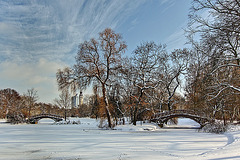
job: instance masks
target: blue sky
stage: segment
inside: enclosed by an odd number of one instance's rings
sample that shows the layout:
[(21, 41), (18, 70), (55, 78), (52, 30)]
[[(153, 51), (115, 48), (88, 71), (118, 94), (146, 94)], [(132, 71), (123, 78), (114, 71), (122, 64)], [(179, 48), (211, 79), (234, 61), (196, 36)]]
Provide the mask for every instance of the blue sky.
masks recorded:
[[(12, 88), (16, 90), (21, 94), (27, 91), (27, 89), (34, 88), (38, 91), (40, 101), (48, 103), (53, 101), (53, 99), (58, 97), (58, 90), (55, 75), (58, 69), (67, 66), (72, 66), (75, 62), (74, 56), (76, 56), (78, 44), (93, 37), (97, 37), (98, 33), (109, 27), (122, 35), (128, 46), (126, 54), (130, 55), (137, 45), (146, 41), (153, 41), (157, 43), (166, 44), (169, 51), (179, 48), (183, 48), (186, 41), (183, 30), (187, 25), (189, 9), (191, 5), (191, 0), (10, 0), (0, 0), (0, 89), (8, 88)], [(85, 94), (90, 92), (86, 90)]]

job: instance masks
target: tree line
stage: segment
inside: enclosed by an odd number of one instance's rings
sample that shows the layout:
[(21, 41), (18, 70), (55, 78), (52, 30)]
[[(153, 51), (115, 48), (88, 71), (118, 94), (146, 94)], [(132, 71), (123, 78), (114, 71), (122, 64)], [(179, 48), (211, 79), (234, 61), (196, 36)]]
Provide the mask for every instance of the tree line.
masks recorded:
[[(189, 24), (185, 30), (190, 48), (176, 49), (170, 52), (166, 51), (166, 45), (153, 42), (146, 42), (142, 43), (131, 53), (127, 53), (127, 45), (122, 36), (111, 29), (107, 28), (99, 33), (99, 37), (80, 43), (76, 57), (76, 62), (73, 66), (58, 70), (56, 76), (59, 88), (62, 92), (59, 98), (55, 100), (57, 108), (55, 112), (60, 113), (65, 116), (89, 116), (97, 118), (107, 118), (110, 129), (124, 117), (129, 117), (132, 123), (136, 124), (137, 120), (150, 119), (154, 113), (167, 110), (182, 109), (190, 109), (205, 115), (210, 118), (222, 119), (226, 123), (240, 120), (240, 71), (239, 67), (240, 55), (240, 4), (239, 0), (193, 0), (189, 15)], [(83, 104), (77, 109), (69, 109), (71, 98), (69, 93), (78, 90), (83, 90), (90, 86), (93, 88), (93, 95), (86, 97)], [(32, 105), (29, 101), (24, 113), (27, 115), (31, 115)], [(14, 106), (19, 111), (18, 105)], [(126, 52), (128, 56), (123, 56)]]
[[(177, 108), (186, 108), (205, 113), (206, 116), (230, 121), (239, 120), (240, 84), (239, 56), (240, 26), (239, 22), (240, 16), (240, 4), (239, 0), (194, 0), (189, 17), (189, 23), (186, 31), (191, 48), (177, 49), (172, 52), (167, 52), (164, 45), (153, 42), (146, 42), (139, 45), (129, 57), (123, 57), (123, 53), (126, 52), (127, 45), (120, 35), (109, 28), (100, 33), (98, 39), (93, 38), (80, 44), (76, 58), (76, 62), (73, 67), (57, 71), (57, 78), (59, 89), (69, 88), (73, 90), (79, 89), (82, 90), (91, 85), (94, 85), (95, 103), (99, 116), (107, 118), (109, 127), (113, 126), (112, 119), (127, 116), (131, 117), (132, 123), (135, 125), (139, 114), (144, 111), (154, 112), (167, 110), (171, 110)], [(183, 91), (179, 94), (180, 87)], [(202, 13), (209, 15), (204, 17)]]
[(89, 105), (86, 105), (90, 98), (90, 97), (86, 96), (85, 99), (86, 104), (82, 104), (79, 108), (71, 108), (71, 100), (70, 93), (68, 93), (69, 95), (67, 101), (65, 96), (65, 100), (68, 104), (67, 108), (65, 108), (66, 103), (62, 103), (64, 102), (62, 100), (65, 95), (60, 94), (58, 98), (55, 98), (53, 103), (48, 103), (38, 102), (39, 96), (38, 98), (37, 90), (33, 88), (29, 89), (24, 93), (22, 95), (18, 93), (15, 89), (9, 88), (5, 89), (1, 89), (0, 92), (0, 119), (6, 119), (11, 123), (20, 123), (25, 122), (26, 119), (32, 116), (34, 116), (40, 114), (53, 114), (65, 117), (65, 121), (67, 116), (68, 117), (87, 117), (91, 116), (91, 108), (88, 109)]

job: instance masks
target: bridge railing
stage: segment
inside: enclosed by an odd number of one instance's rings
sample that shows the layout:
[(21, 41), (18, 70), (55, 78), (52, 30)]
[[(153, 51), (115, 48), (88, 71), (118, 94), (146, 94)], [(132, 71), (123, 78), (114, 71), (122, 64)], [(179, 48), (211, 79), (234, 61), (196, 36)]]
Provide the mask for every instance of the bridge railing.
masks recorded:
[(50, 118), (56, 121), (60, 121), (63, 120), (63, 117), (58, 115), (48, 114), (38, 114), (40, 115), (36, 115), (31, 117), (26, 120), (27, 123), (31, 123), (32, 124), (38, 122), (40, 119), (45, 118)]
[(47, 117), (60, 118), (64, 118), (62, 116), (51, 114), (44, 114), (46, 113), (43, 114), (35, 115), (29, 118), (30, 119), (34, 119), (40, 117)]
[(154, 117), (154, 118), (161, 117), (169, 115), (177, 114), (181, 114), (192, 115), (202, 116), (204, 115), (200, 114), (199, 113), (192, 110), (173, 110), (169, 111), (165, 111), (160, 113), (155, 114)]

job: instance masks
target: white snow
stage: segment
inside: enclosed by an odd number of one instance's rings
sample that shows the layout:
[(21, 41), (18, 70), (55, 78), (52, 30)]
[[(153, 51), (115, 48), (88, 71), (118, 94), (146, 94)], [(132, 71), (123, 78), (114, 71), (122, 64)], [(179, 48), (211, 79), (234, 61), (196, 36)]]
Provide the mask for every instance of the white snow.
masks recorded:
[[(78, 122), (78, 124), (67, 124), (61, 123), (53, 124), (53, 120), (45, 119), (41, 120), (38, 124), (28, 124), (14, 125), (3, 123), (4, 119), (0, 121), (0, 160), (40, 160), (44, 159), (63, 160), (81, 160), (89, 159), (108, 160), (126, 159), (133, 160), (144, 160), (149, 159), (153, 160), (157, 159), (172, 160), (176, 159), (189, 160), (201, 160), (206, 159), (210, 160), (225, 159), (240, 159), (240, 127), (236, 127), (230, 132), (223, 134), (214, 134), (198, 132), (196, 129), (190, 129), (160, 128), (154, 124), (146, 123), (138, 123), (137, 126), (127, 125), (116, 126), (114, 130), (109, 130), (99, 129), (98, 126), (99, 122), (94, 119), (87, 118), (75, 119), (70, 119), (71, 122)], [(183, 119), (178, 122), (182, 126), (196, 126), (196, 124), (187, 119)]]

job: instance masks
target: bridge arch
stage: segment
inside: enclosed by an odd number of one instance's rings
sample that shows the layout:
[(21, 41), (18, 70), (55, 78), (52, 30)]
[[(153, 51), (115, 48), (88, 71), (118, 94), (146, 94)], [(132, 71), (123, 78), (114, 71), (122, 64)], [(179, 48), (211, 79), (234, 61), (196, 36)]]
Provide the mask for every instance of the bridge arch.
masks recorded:
[(157, 114), (154, 115), (154, 118), (151, 119), (151, 121), (156, 123), (161, 127), (163, 127), (163, 124), (166, 123), (167, 123), (167, 121), (173, 118), (188, 118), (193, 120), (199, 124), (200, 124), (200, 128), (204, 127), (207, 124), (214, 121), (214, 120), (208, 118), (203, 116), (198, 115), (196, 112), (187, 110), (172, 110), (174, 111), (161, 112)]
[(27, 118), (27, 123), (33, 124), (37, 123), (40, 119), (47, 118), (53, 119), (55, 122), (58, 122), (63, 120), (63, 117), (58, 115), (50, 114), (41, 114), (33, 116), (28, 119)]

